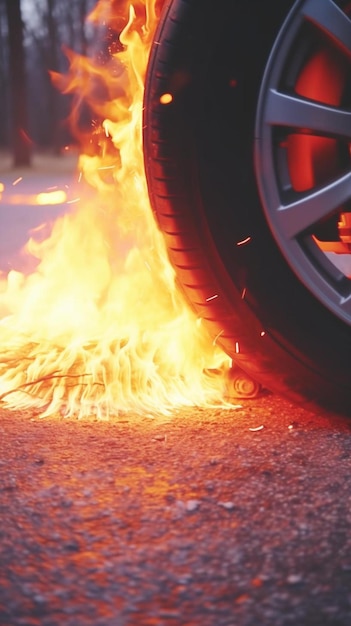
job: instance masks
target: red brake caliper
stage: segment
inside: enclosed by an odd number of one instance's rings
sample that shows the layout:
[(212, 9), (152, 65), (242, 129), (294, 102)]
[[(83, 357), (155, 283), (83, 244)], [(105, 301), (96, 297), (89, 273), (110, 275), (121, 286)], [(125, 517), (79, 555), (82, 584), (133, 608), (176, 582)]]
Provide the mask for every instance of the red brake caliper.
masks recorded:
[[(337, 140), (330, 138), (313, 135), (307, 133), (290, 134), (287, 141), (289, 174), (293, 189), (298, 192), (306, 191), (322, 184), (337, 174), (339, 168), (340, 156)], [(295, 85), (295, 90), (297, 94), (318, 102), (333, 106), (340, 106), (346, 81), (347, 72), (345, 63), (338, 52), (326, 48), (322, 48), (313, 54), (303, 68), (299, 75)], [(328, 226), (324, 231), (324, 235), (321, 239), (318, 234), (318, 227), (313, 239), (323, 251), (351, 254), (351, 213), (340, 210), (337, 229), (331, 229), (330, 237), (328, 237)]]

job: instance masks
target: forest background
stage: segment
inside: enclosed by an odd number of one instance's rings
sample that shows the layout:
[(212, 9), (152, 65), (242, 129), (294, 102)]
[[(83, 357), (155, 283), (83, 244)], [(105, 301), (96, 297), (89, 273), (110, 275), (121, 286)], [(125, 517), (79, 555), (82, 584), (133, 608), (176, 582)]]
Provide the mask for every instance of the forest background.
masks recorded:
[[(66, 50), (71, 50), (79, 55), (95, 57), (102, 64), (107, 53), (108, 41), (103, 22), (100, 31), (86, 20), (87, 16), (95, 6), (97, 0), (0, 0), (0, 152), (11, 152), (14, 166), (30, 166), (34, 152), (47, 152), (58, 155), (75, 141), (67, 121), (70, 110), (72, 96), (61, 93), (52, 81), (52, 72), (62, 74), (68, 72), (69, 62)], [(89, 112), (86, 110), (86, 123), (89, 123)]]

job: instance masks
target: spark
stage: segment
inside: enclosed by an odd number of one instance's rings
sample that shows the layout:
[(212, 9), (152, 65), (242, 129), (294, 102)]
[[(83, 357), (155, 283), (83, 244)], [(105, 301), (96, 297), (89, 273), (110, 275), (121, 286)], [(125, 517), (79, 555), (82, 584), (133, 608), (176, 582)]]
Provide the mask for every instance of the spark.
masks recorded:
[(14, 181), (13, 181), (12, 185), (15, 186), (24, 179), (22, 178), (24, 177), (19, 177)]
[(263, 337), (267, 334), (266, 333), (265, 331), (261, 331), (260, 336)]
[(235, 245), (240, 246), (244, 245), (250, 242), (251, 240), (251, 236), (249, 236), (244, 239), (236, 243), (238, 244)]
[(213, 300), (218, 298), (219, 296), (220, 295), (216, 294), (210, 297), (206, 298), (206, 302), (209, 302)]
[(223, 328), (216, 336), (213, 341), (213, 345), (215, 346), (217, 341), (219, 338), (224, 332)]
[(264, 429), (264, 426), (262, 425), (258, 426), (260, 427), (250, 428), (248, 429), (252, 432), (256, 432), (260, 431)]
[(73, 204), (79, 202), (81, 200), (79, 197), (68, 201), (67, 200), (67, 204)]
[(172, 94), (168, 93), (165, 93), (160, 96), (160, 103), (165, 105), (169, 104), (173, 101), (173, 97)]
[(240, 353), (240, 349), (239, 342), (236, 342), (235, 345), (235, 353), (238, 354)]
[(247, 292), (247, 288), (245, 287), (242, 292), (241, 295), (241, 299), (245, 299), (246, 294)]

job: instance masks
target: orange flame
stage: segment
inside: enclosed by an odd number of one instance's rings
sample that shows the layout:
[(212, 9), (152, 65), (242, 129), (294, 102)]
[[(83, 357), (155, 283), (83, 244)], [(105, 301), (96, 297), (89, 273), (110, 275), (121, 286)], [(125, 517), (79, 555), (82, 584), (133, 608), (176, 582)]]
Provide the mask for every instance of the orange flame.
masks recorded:
[[(25, 251), (38, 260), (37, 270), (28, 276), (11, 270), (0, 286), (0, 337), (2, 349), (0, 372), (0, 398), (6, 406), (15, 408), (38, 407), (43, 416), (58, 413), (66, 415), (107, 417), (131, 410), (144, 413), (166, 413), (175, 407), (224, 405), (225, 376), (231, 364), (230, 359), (210, 341), (200, 321), (188, 307), (177, 287), (174, 272), (169, 262), (163, 239), (156, 226), (150, 209), (143, 167), (141, 126), (144, 79), (150, 46), (157, 20), (156, 0), (138, 0), (129, 9), (128, 17), (120, 37), (119, 51), (113, 52), (105, 66), (70, 53), (71, 68), (69, 77), (54, 76), (67, 93), (76, 94), (70, 122), (79, 129), (82, 97), (89, 106), (95, 120), (92, 129), (80, 129), (80, 137), (84, 150), (79, 159), (79, 169), (82, 173), (78, 198), (73, 210), (56, 221), (49, 237), (41, 242), (31, 237)], [(99, 20), (111, 5), (110, 1), (100, 0), (91, 17), (92, 21)], [(112, 24), (119, 27), (122, 20), (120, 10), (127, 4), (124, 0), (113, 4)]]

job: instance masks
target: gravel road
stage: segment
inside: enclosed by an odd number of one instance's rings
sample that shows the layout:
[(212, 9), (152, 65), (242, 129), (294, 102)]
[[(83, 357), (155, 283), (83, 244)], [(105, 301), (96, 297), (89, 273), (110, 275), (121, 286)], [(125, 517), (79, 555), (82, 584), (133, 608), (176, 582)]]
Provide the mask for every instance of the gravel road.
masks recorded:
[(0, 539), (0, 623), (4, 626), (133, 626), (137, 625), (268, 626), (348, 626), (351, 622), (351, 541), (350, 478), (351, 422), (322, 412), (318, 416), (274, 396), (264, 395), (235, 411), (191, 409), (175, 413), (171, 418), (154, 419), (126, 415), (115, 421), (103, 422), (40, 418), (32, 413), (0, 413), (0, 498), (1, 516)]

